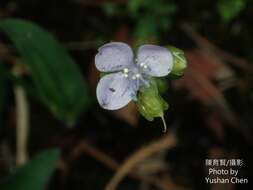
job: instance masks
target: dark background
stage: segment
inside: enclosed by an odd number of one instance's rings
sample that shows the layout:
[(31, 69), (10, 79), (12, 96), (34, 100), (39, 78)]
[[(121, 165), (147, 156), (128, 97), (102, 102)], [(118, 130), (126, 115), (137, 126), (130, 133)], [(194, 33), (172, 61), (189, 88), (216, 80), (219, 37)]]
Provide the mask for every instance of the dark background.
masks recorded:
[[(239, 175), (250, 180), (252, 176), (252, 143), (253, 107), (252, 64), (253, 58), (252, 37), (253, 3), (249, 0), (236, 0), (243, 5), (237, 13), (237, 9), (241, 5), (231, 6), (230, 1), (196, 0), (159, 1), (91, 0), (0, 0), (0, 19), (11, 17), (22, 18), (34, 22), (54, 35), (58, 40), (69, 52), (79, 66), (93, 96), (89, 110), (81, 114), (76, 125), (70, 129), (63, 123), (54, 118), (46, 108), (34, 99), (29, 97), (29, 104), (31, 113), (28, 149), (31, 156), (44, 149), (56, 146), (61, 149), (61, 160), (58, 168), (51, 179), (48, 188), (62, 190), (103, 189), (106, 184), (115, 172), (109, 165), (99, 159), (96, 151), (101, 152), (120, 164), (132, 153), (143, 146), (164, 136), (160, 119), (150, 122), (140, 117), (132, 103), (120, 111), (113, 112), (104, 110), (99, 106), (95, 98), (96, 85), (99, 79), (99, 74), (94, 65), (94, 57), (99, 46), (110, 41), (122, 41), (134, 46), (145, 43), (152, 43), (160, 45), (166, 45), (170, 44), (184, 50), (188, 61), (188, 67), (184, 76), (177, 80), (168, 80), (166, 84), (167, 90), (163, 95), (164, 99), (169, 102), (170, 106), (169, 110), (165, 112), (165, 118), (170, 130), (176, 135), (177, 143), (175, 147), (157, 154), (150, 161), (158, 166), (139, 174), (154, 176), (161, 180), (165, 185), (162, 189), (210, 189), (217, 190), (250, 189), (250, 184), (209, 185), (205, 184), (205, 178), (208, 174), (205, 164), (205, 158), (243, 159), (243, 166), (239, 168)], [(1, 152), (2, 158), (8, 151), (8, 163), (1, 158), (0, 169), (0, 175), (3, 179), (14, 167), (15, 153), (15, 105), (11, 81), (5, 81), (5, 93), (4, 108), (1, 114), (0, 133)], [(132, 189), (160, 189), (127, 176), (118, 188), (123, 190)], [(143, 161), (137, 167), (136, 171), (141, 167), (147, 167)]]

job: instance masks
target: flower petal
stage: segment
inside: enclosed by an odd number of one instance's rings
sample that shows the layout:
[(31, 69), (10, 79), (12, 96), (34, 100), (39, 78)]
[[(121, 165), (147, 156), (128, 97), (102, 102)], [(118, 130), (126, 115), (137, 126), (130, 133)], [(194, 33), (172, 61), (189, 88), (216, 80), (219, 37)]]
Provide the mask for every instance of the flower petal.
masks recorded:
[(105, 108), (103, 109), (114, 110), (119, 109), (123, 107), (129, 103), (132, 99), (135, 93), (132, 87), (129, 79), (125, 77), (122, 73), (118, 72), (119, 73), (110, 74), (106, 75), (100, 79), (99, 83), (98, 83), (96, 92), (98, 101), (101, 107)]
[(112, 72), (121, 70), (130, 66), (133, 64), (133, 54), (132, 50), (127, 44), (120, 42), (112, 42), (104, 45), (98, 49), (98, 52), (95, 57), (95, 64), (98, 70), (102, 72)]
[(173, 57), (171, 53), (167, 48), (159, 46), (153, 45), (142, 45), (138, 50), (137, 64), (142, 66), (145, 65), (147, 66), (143, 68), (143, 72), (149, 75), (157, 77), (160, 77), (168, 75), (171, 71), (173, 66)]

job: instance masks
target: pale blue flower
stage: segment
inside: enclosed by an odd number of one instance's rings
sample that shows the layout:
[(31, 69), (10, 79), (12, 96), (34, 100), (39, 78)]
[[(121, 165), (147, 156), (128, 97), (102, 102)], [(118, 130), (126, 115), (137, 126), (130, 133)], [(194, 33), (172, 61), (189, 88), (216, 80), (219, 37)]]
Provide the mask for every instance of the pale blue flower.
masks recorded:
[(138, 50), (136, 59), (134, 59), (133, 51), (127, 44), (120, 42), (112, 42), (104, 45), (98, 49), (98, 53), (95, 57), (95, 64), (98, 70), (102, 72), (111, 72), (100, 79), (99, 83), (98, 83), (96, 92), (98, 101), (101, 106), (105, 109), (112, 110), (120, 109), (126, 105), (132, 100), (136, 100), (136, 96), (138, 91), (141, 87), (149, 86), (149, 79), (152, 77), (162, 77), (167, 75), (171, 72), (173, 65), (173, 57), (170, 51), (166, 48), (154, 45), (144, 45), (140, 46)]

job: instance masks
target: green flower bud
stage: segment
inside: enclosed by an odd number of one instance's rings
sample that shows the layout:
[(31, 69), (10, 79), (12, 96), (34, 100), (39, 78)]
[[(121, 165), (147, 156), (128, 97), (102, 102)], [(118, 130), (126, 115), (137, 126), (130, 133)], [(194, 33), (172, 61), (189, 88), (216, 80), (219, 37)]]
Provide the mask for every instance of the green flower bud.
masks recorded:
[(138, 110), (143, 117), (150, 121), (153, 121), (155, 117), (161, 117), (163, 121), (165, 129), (166, 132), (166, 125), (164, 121), (163, 115), (164, 110), (167, 110), (169, 106), (168, 105), (166, 101), (159, 95), (158, 89), (155, 80), (151, 80), (150, 82), (150, 86), (146, 88), (141, 89), (138, 94), (137, 98), (137, 102), (136, 102)]
[(187, 61), (183, 51), (173, 46), (169, 46), (168, 48), (171, 52), (173, 56), (174, 61), (173, 62), (173, 67), (171, 73), (172, 74), (176, 76), (181, 76), (183, 75), (185, 70), (187, 66)]

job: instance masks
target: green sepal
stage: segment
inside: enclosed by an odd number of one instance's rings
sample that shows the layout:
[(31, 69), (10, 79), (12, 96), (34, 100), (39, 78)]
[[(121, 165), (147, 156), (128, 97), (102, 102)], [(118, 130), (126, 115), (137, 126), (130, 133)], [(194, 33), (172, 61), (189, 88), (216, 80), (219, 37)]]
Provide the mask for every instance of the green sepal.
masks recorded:
[(155, 117), (163, 117), (163, 114), (164, 110), (167, 110), (169, 106), (168, 104), (159, 94), (158, 88), (156, 83), (154, 79), (153, 79), (151, 80), (150, 81), (150, 86), (145, 88), (140, 89), (140, 90), (137, 96), (137, 101), (136, 103), (138, 110), (142, 116), (148, 120), (149, 121), (153, 121)]
[(185, 70), (187, 67), (187, 61), (185, 55), (183, 51), (173, 46), (168, 46), (168, 48), (171, 52), (173, 56), (173, 67), (171, 73), (173, 75), (179, 77), (183, 75)]

